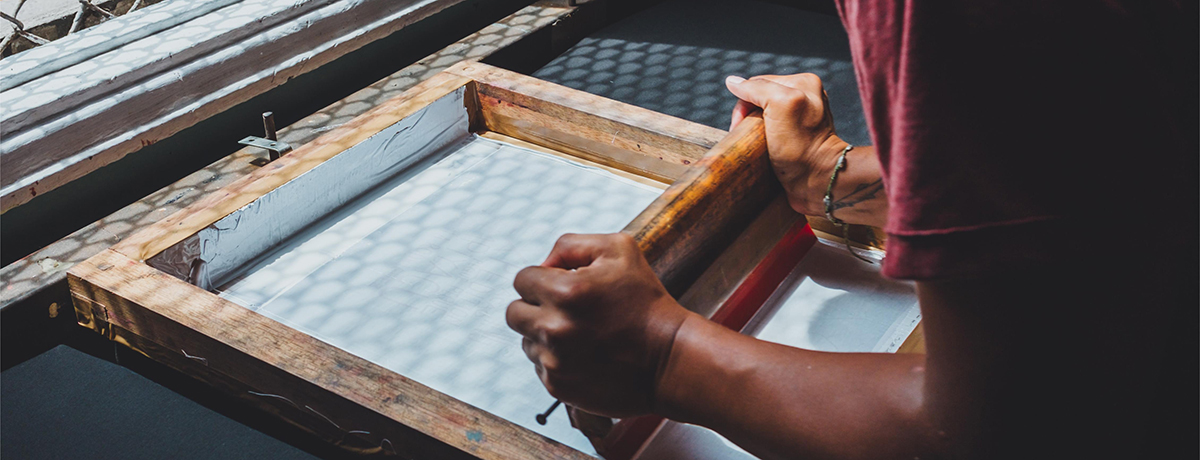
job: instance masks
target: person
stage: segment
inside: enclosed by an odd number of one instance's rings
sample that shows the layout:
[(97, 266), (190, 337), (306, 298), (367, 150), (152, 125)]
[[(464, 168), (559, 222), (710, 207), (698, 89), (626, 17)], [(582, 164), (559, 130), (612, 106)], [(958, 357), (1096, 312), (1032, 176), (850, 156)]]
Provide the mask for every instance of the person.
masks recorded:
[(581, 410), (616, 418), (649, 413), (708, 427), (762, 458), (1157, 458), (1180, 446), (1194, 453), (1197, 416), (1197, 195), (1197, 97), (1195, 6), (1163, 1), (1056, 2), (1016, 1), (931, 2), (842, 0), (837, 5), (849, 37), (864, 109), (875, 145), (849, 147), (837, 134), (819, 78), (810, 74), (727, 79), (727, 87), (739, 100), (732, 114), (733, 126), (753, 110), (763, 110), (769, 156), (794, 210), (824, 216), (825, 189), (843, 151), (846, 157), (831, 194), (832, 215), (844, 222), (884, 227), (888, 235), (883, 275), (915, 281), (923, 319), (927, 354), (822, 353), (765, 342), (725, 329), (683, 308), (665, 292), (629, 235), (563, 235), (542, 265), (521, 270), (513, 284), (521, 297), (506, 310), (509, 325), (524, 336), (522, 346), (550, 394)]

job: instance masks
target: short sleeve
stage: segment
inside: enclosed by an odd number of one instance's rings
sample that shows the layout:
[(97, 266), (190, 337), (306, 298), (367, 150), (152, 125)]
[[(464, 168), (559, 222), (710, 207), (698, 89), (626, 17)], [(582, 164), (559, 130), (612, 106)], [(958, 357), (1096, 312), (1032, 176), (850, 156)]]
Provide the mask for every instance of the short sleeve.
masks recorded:
[(1180, 142), (1178, 79), (1172, 73), (1172, 47), (1162, 32), (1174, 27), (1169, 12), (1138, 3), (1071, 5), (1037, 1), (947, 3), (887, 1), (844, 1), (839, 7), (848, 32), (868, 125), (879, 154), (889, 202), (887, 257), (882, 271), (889, 277), (921, 280), (977, 276), (1072, 257), (1072, 253), (1103, 242), (1087, 230), (1104, 216), (1136, 210), (1162, 215), (1170, 206), (1139, 194), (1156, 188), (1137, 168), (1154, 154), (1156, 183), (1187, 180), (1178, 169), (1194, 160)]

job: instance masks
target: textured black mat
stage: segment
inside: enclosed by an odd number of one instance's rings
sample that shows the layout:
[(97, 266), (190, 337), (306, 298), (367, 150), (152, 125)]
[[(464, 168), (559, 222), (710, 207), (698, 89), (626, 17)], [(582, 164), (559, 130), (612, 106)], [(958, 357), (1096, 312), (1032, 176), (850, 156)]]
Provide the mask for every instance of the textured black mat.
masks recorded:
[(728, 129), (729, 116), (736, 99), (724, 88), (723, 80), (728, 75), (788, 74), (810, 72), (821, 76), (829, 95), (838, 134), (849, 142), (860, 145), (871, 144), (864, 120), (845, 32), (838, 17), (753, 1), (680, 1), (665, 2), (605, 28), (590, 36), (533, 74), (541, 79), (722, 129)]
[(63, 344), (0, 373), (0, 457), (7, 459), (250, 459), (260, 460), (317, 458), (305, 452), (204, 407), (121, 366), (93, 357)]

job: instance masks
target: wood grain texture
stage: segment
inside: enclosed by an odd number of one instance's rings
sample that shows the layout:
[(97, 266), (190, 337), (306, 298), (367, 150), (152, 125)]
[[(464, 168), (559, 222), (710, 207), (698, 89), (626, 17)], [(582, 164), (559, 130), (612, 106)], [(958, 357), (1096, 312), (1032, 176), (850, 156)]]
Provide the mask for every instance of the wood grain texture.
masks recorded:
[(631, 173), (625, 170), (608, 165), (597, 163), (574, 155), (570, 155), (536, 144), (492, 131), (483, 131), (475, 133), (481, 137), (510, 144), (560, 158), (566, 159), (574, 163), (601, 169), (618, 176), (662, 190), (668, 188), (670, 183), (658, 181), (644, 176)]
[[(320, 388), (271, 367), (252, 368), (254, 385), (249, 385), (210, 365), (210, 359), (228, 359), (227, 355), (210, 353), (213, 349), (203, 344), (210, 339), (195, 336), (195, 331), (185, 330), (170, 323), (164, 323), (161, 329), (173, 337), (172, 346), (181, 346), (176, 349), (154, 342), (120, 327), (114, 327), (102, 320), (112, 309), (83, 297), (77, 290), (74, 302), (81, 316), (87, 314), (102, 319), (91, 325), (111, 340), (159, 362), (251, 407), (256, 408), (310, 433), (323, 441), (351, 452), (366, 456), (402, 455), (408, 457), (467, 458), (471, 457), (410, 428), (394, 426), (378, 413), (330, 395)], [(351, 420), (354, 425), (344, 430), (341, 424)], [(277, 388), (273, 393), (266, 392), (264, 388)], [(294, 401), (306, 401), (300, 405)]]
[[(172, 362), (194, 361), (206, 368), (202, 378), (229, 391), (253, 391), (246, 399), (267, 401), (274, 412), (330, 440), (357, 436), (356, 445), (391, 445), (395, 453), (407, 458), (476, 457), (486, 459), (582, 459), (588, 456), (464, 403), (175, 278), (114, 251), (107, 250), (70, 270), (69, 279), (80, 324), (159, 358), (167, 354)], [(462, 452), (437, 446), (441, 442)], [(313, 413), (302, 417), (296, 411)]]
[(138, 261), (145, 261), (235, 211), (356, 144), (364, 140), (442, 97), (467, 84), (469, 80), (449, 74), (441, 74), (414, 87), (402, 95), (390, 100), (369, 112), (301, 147), (249, 175), (237, 180), (221, 190), (162, 220), (115, 245), (111, 248)]
[(728, 133), (724, 131), (579, 91), (480, 63), (461, 63), (446, 71), (475, 80), (482, 120), (487, 129), (661, 181), (670, 182), (681, 177), (690, 165), (695, 162)]
[(739, 233), (742, 228), (782, 191), (772, 172), (766, 150), (766, 142), (761, 115), (752, 115), (739, 124), (727, 137), (712, 148), (695, 167), (677, 181), (623, 230), (634, 237), (662, 282), (673, 295), (679, 296)]

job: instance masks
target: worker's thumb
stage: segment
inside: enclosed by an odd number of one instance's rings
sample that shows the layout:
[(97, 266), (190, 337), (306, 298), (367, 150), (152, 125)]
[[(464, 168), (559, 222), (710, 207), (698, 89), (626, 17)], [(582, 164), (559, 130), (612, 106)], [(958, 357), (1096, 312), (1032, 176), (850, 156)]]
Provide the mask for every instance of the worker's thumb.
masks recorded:
[(740, 99), (765, 110), (773, 101), (782, 101), (789, 97), (789, 93), (793, 93), (798, 90), (761, 78), (748, 80), (737, 76), (728, 76), (726, 80), (726, 86), (731, 93)]

